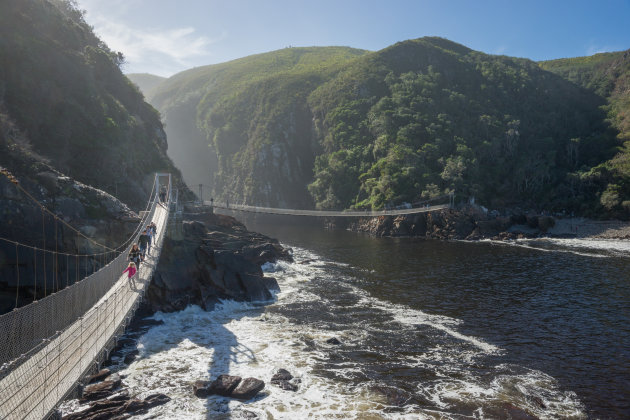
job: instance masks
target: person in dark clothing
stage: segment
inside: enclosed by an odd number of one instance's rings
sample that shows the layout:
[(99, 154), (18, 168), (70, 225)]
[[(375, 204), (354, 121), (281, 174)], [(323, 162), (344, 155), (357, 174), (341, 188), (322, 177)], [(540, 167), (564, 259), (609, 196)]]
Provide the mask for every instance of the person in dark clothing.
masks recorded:
[(148, 228), (145, 228), (142, 233), (139, 237), (138, 241), (139, 245), (139, 248), (142, 254), (143, 259), (145, 258), (147, 249), (151, 240), (151, 236), (148, 233)]
[(139, 269), (140, 262), (144, 260), (142, 253), (137, 244), (134, 243), (131, 249), (128, 257), (129, 261), (134, 262), (137, 268), (138, 267)]
[(163, 203), (167, 202), (166, 201), (167, 190), (166, 186), (162, 186), (159, 194), (160, 200)]

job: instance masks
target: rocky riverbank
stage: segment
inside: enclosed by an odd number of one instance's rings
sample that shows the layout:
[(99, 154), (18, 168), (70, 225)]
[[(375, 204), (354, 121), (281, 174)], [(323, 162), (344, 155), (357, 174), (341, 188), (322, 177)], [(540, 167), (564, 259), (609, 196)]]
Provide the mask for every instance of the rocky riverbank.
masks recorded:
[(446, 209), (433, 212), (398, 216), (383, 216), (375, 218), (361, 218), (344, 226), (336, 225), (353, 231), (362, 232), (379, 237), (421, 237), (433, 239), (479, 240), (484, 239), (505, 240), (542, 237), (588, 238), (599, 239), (630, 239), (630, 223), (618, 221), (596, 221), (583, 218), (560, 218), (528, 212), (515, 212), (508, 216), (492, 215), (476, 206), (466, 206), (460, 209)]

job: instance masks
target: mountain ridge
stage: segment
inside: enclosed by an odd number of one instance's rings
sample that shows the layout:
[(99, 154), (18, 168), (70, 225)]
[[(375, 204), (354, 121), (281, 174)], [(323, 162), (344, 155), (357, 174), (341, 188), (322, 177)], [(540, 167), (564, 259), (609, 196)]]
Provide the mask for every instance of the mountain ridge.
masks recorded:
[[(617, 153), (623, 148), (623, 126), (613, 121), (607, 94), (615, 90), (600, 91), (547, 68), (581, 60), (563, 59), (540, 63), (528, 59), (485, 54), (437, 36), (398, 42), (379, 51), (365, 51), (329, 60), (329, 67), (319, 69), (312, 65), (273, 67), (285, 49), (182, 72), (161, 83), (152, 102), (161, 113), (178, 117), (169, 124), (175, 131), (168, 138), (186, 138), (190, 147), (196, 148), (197, 167), (204, 166), (206, 179), (198, 183), (212, 184), (214, 197), (252, 204), (328, 208), (376, 208), (456, 190), (462, 200), (474, 196), (488, 207), (520, 206), (571, 211), (593, 216), (628, 217), (623, 202), (630, 198), (629, 173), (618, 170), (628, 160)], [(598, 56), (593, 61), (611, 62)], [(418, 99), (431, 106), (418, 106)], [(623, 52), (607, 54), (618, 58)], [(321, 54), (327, 47), (316, 47)], [(176, 133), (182, 126), (187, 133)], [(191, 158), (184, 153), (179, 160)], [(617, 109), (613, 115), (625, 115)]]

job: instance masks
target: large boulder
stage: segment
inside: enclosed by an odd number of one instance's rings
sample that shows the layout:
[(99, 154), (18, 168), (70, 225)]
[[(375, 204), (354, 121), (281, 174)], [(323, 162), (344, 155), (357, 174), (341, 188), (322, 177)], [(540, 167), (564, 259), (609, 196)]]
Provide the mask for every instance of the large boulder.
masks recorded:
[(223, 375), (219, 375), (207, 388), (207, 394), (210, 395), (231, 396), (233, 392), (241, 382), (242, 378), (238, 376)]
[(264, 381), (254, 378), (247, 378), (243, 379), (233, 391), (230, 396), (242, 400), (248, 400), (252, 398), (258, 394), (265, 386)]
[(280, 259), (292, 260), (290, 253), (279, 245), (276, 240), (249, 231), (235, 219), (220, 215), (205, 214), (202, 220), (188, 220), (183, 222), (183, 240), (176, 240), (167, 237), (164, 242), (161, 258), (152, 282), (147, 290), (147, 296), (153, 310), (168, 312), (180, 310), (191, 304), (196, 304), (207, 310), (211, 310), (220, 299), (230, 299), (240, 301), (267, 301), (273, 298), (272, 292), (280, 289), (274, 278), (264, 276), (261, 265), (267, 262), (274, 262)]

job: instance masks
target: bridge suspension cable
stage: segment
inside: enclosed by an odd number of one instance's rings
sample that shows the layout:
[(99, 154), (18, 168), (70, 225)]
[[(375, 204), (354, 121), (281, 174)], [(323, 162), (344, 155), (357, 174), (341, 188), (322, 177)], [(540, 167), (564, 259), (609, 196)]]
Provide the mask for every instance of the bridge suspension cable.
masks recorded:
[[(139, 269), (136, 280), (129, 280), (121, 274), (127, 262), (126, 254), (130, 248), (131, 240), (137, 240), (139, 229), (126, 241), (127, 247), (99, 270), (70, 286), (37, 301), (0, 316), (0, 330), (6, 333), (5, 338), (0, 344), (0, 419), (18, 419), (45, 418), (54, 408), (74, 387), (77, 381), (98, 362), (104, 359), (108, 350), (113, 347), (117, 336), (121, 334), (140, 300), (157, 264), (168, 220), (170, 205), (171, 178), (169, 174), (157, 174), (154, 189), (160, 177), (168, 176), (169, 196), (165, 203), (158, 203), (157, 193), (152, 195), (141, 224), (151, 220), (157, 224), (156, 243)], [(68, 259), (72, 254), (64, 254)]]
[[(139, 234), (141, 230), (146, 224), (150, 206), (158, 194), (158, 182), (157, 177), (154, 181), (150, 195), (139, 223), (133, 233), (120, 244), (109, 247), (90, 238), (58, 216), (22, 187), (17, 178), (5, 169), (0, 169), (0, 173), (6, 176), (12, 183), (41, 209), (42, 215), (42, 247), (26, 244), (4, 237), (0, 237), (0, 242), (16, 245), (15, 258), (15, 274), (17, 279), (20, 273), (19, 257), (21, 249), (33, 252), (33, 275), (34, 279), (33, 296), (34, 301), (38, 300), (37, 289), (37, 262), (39, 253), (41, 260), (40, 268), (42, 272), (44, 285), (40, 290), (45, 298), (48, 293), (48, 270), (47, 261), (50, 257), (52, 264), (52, 285), (51, 290), (59, 291), (59, 256), (66, 256), (66, 288), (69, 283), (70, 257), (73, 257), (76, 270), (75, 282), (79, 281), (80, 274), (79, 265), (83, 260), (85, 277), (97, 269), (105, 266), (119, 254), (124, 251)], [(59, 243), (58, 232), (58, 222), (62, 223), (79, 236), (84, 238), (103, 251), (100, 252), (60, 252), (58, 247)], [(45, 214), (52, 216), (54, 221), (54, 250), (47, 248), (46, 227)], [(15, 308), (19, 307), (19, 285), (16, 285), (16, 301)]]

